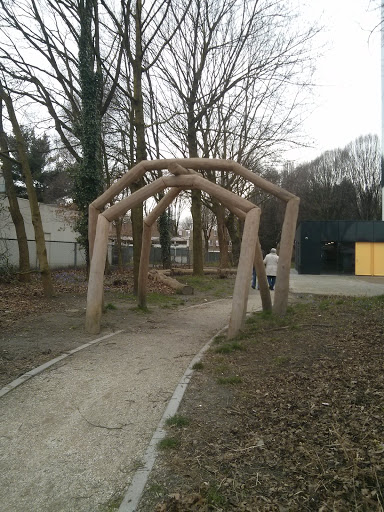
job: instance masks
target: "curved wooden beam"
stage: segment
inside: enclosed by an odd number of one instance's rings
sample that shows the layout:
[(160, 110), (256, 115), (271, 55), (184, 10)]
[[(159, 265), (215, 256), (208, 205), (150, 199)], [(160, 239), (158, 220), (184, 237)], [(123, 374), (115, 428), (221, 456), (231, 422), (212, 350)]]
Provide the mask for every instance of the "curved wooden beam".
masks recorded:
[[(197, 174), (180, 174), (173, 176), (161, 178), (140, 189), (102, 213), (98, 217), (94, 250), (94, 255), (92, 259), (89, 280), (87, 303), (86, 324), (87, 331), (93, 333), (99, 333), (102, 308), (103, 288), (103, 283), (108, 237), (109, 223), (149, 197), (167, 188), (174, 189), (166, 198), (162, 204), (157, 206), (157, 210), (150, 219), (154, 221), (161, 212), (161, 209), (168, 206), (167, 201), (172, 198), (173, 194), (178, 194), (183, 188), (201, 188), (220, 200), (222, 199), (235, 207), (247, 212), (246, 221), (250, 211), (258, 212), (251, 215), (250, 220), (255, 216), (259, 219), (260, 215), (260, 209), (247, 200), (239, 197), (227, 190), (223, 189), (218, 185), (214, 184)], [(150, 234), (151, 230), (149, 225), (145, 224), (144, 238), (145, 242), (145, 258), (148, 258)], [(252, 264), (254, 257), (256, 241), (253, 245), (253, 250), (248, 278), (252, 270)], [(256, 233), (251, 234), (250, 241), (256, 236), (257, 241), (258, 225), (259, 221), (257, 221)], [(144, 278), (144, 262), (142, 272), (142, 281)], [(239, 302), (234, 300), (233, 307)], [(144, 296), (139, 299), (143, 302)]]
[(91, 204), (97, 209), (102, 210), (105, 206), (108, 203), (123, 190), (143, 177), (147, 170), (146, 166), (144, 162), (140, 162), (128, 171), (124, 176), (114, 183), (101, 195)]
[[(199, 170), (216, 170), (220, 171), (233, 172), (243, 177), (258, 187), (286, 202), (297, 197), (293, 194), (269, 182), (258, 175), (245, 168), (236, 162), (228, 160), (201, 158), (195, 158), (179, 159), (169, 159), (142, 161), (131, 169), (121, 178), (110, 187), (90, 205), (97, 210), (102, 211), (105, 206), (109, 202), (124, 189), (141, 178), (147, 171), (170, 169), (172, 172), (172, 166), (176, 164), (188, 169)], [(89, 237), (90, 249), (92, 248), (95, 234), (91, 227), (89, 230)]]
[(209, 181), (198, 174), (191, 175), (182, 175), (166, 177), (162, 178), (165, 184), (169, 187), (177, 186), (190, 189), (200, 189), (215, 197), (219, 200), (247, 212), (256, 207), (258, 207), (253, 203), (216, 184)]
[[(242, 323), (239, 319), (238, 308), (245, 314), (244, 300), (248, 298), (249, 285), (247, 285), (253, 262), (257, 266), (261, 287), (261, 295), (264, 309), (270, 308), (270, 293), (265, 293), (263, 276), (265, 272), (261, 266), (261, 247), (257, 245), (260, 210), (251, 202), (205, 179), (196, 170), (213, 170), (233, 172), (243, 177), (255, 185), (287, 203), (280, 245), (280, 255), (276, 285), (275, 299), (273, 310), (280, 315), (285, 313), (288, 299), (290, 265), (299, 203), (299, 198), (253, 173), (236, 162), (216, 159), (191, 158), (193, 159), (168, 159), (141, 162), (129, 171), (89, 206), (89, 230), (90, 256), (95, 255), (92, 259), (88, 291), (86, 329), (93, 333), (99, 332), (102, 302), (103, 278), (108, 237), (109, 222), (117, 218), (152, 196), (167, 188), (188, 189), (200, 189), (215, 197), (240, 218), (245, 218), (247, 228), (247, 237), (244, 229), (241, 251), (244, 255), (239, 262), (238, 272), (239, 278), (246, 291), (241, 293), (239, 286), (235, 284), (237, 298), (233, 303), (232, 324), (230, 330), (232, 336)], [(100, 214), (105, 205), (125, 188), (137, 181), (148, 171), (168, 169), (174, 175), (160, 178), (142, 188)], [(147, 251), (150, 237), (150, 225), (145, 223), (145, 251)], [(247, 238), (252, 241), (253, 247), (249, 248)]]
[(269, 193), (287, 202), (296, 196), (278, 186), (273, 184), (234, 161), (217, 159), (201, 158), (193, 158), (179, 159), (148, 160), (141, 162), (132, 168), (92, 203), (95, 208), (101, 210), (112, 199), (131, 184), (139, 180), (147, 171), (168, 169), (173, 164), (178, 164), (185, 168), (196, 170), (213, 170), (233, 172), (243, 177)]

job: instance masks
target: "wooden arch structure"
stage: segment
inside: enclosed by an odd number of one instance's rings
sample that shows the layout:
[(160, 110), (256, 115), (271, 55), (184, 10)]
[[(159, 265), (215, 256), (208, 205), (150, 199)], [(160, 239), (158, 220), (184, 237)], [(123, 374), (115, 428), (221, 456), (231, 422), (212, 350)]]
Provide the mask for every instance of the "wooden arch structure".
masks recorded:
[[(170, 189), (144, 221), (139, 277), (138, 299), (139, 305), (145, 305), (152, 226), (160, 214), (166, 209), (182, 190), (193, 189), (200, 189), (217, 198), (223, 205), (240, 218), (245, 220), (240, 256), (234, 290), (231, 315), (228, 332), (228, 339), (234, 337), (242, 327), (245, 319), (249, 289), (249, 280), (253, 263), (258, 276), (263, 309), (272, 310), (279, 315), (285, 315), (288, 299), (290, 266), (299, 204), (299, 198), (253, 173), (236, 162), (225, 160), (192, 158), (190, 159), (171, 159), (143, 161), (136, 165), (93, 202), (89, 207), (89, 239), (91, 263), (88, 288), (86, 318), (86, 331), (94, 334), (99, 333), (103, 302), (104, 275), (110, 222), (116, 219), (155, 194), (166, 189)], [(261, 249), (258, 239), (258, 233), (260, 218), (260, 209), (253, 203), (209, 181), (199, 174), (197, 170), (208, 170), (233, 172), (243, 177), (258, 187), (286, 202), (285, 215), (281, 233), (280, 252), (273, 309), (267, 282)], [(137, 181), (147, 172), (154, 170), (169, 170), (170, 176), (164, 176), (145, 186), (104, 211), (104, 206), (125, 188)]]

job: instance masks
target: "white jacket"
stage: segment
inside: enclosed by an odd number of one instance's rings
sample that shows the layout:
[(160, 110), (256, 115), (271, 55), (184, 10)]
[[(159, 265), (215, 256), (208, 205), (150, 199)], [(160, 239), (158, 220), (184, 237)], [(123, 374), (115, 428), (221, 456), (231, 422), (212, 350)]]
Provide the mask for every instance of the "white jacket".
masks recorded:
[(277, 269), (279, 258), (279, 256), (275, 253), (277, 252), (270, 252), (264, 259), (264, 264), (266, 268), (266, 275), (269, 276), (276, 276), (277, 274)]

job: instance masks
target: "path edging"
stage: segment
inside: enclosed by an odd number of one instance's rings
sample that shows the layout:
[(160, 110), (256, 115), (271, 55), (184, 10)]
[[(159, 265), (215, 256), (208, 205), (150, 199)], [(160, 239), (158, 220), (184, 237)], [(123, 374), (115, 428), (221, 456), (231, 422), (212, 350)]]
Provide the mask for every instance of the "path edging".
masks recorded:
[(135, 512), (140, 501), (146, 484), (155, 462), (157, 455), (157, 444), (165, 437), (167, 432), (164, 427), (167, 419), (175, 415), (179, 407), (184, 394), (194, 372), (193, 366), (201, 360), (204, 354), (209, 348), (215, 338), (227, 329), (228, 325), (221, 329), (208, 341), (191, 361), (176, 388), (167, 406), (155, 432), (150, 442), (143, 458), (144, 463), (142, 467), (137, 470), (134, 475), (122, 502), (117, 512)]
[(52, 366), (62, 360), (76, 353), (77, 352), (89, 347), (124, 331), (120, 330), (115, 332), (96, 339), (90, 342), (88, 342), (76, 348), (69, 351), (66, 351), (61, 355), (31, 370), (27, 372), (0, 389), (0, 398), (19, 386), (33, 377), (41, 373), (48, 368)]

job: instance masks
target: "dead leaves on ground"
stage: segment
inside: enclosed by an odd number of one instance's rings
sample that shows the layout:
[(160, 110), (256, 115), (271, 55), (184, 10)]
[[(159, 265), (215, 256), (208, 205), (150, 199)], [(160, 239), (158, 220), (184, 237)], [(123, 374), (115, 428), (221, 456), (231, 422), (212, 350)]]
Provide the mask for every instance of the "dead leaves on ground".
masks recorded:
[[(32, 274), (30, 283), (22, 283), (16, 280), (8, 283), (1, 283), (0, 290), (0, 325), (3, 329), (12, 327), (15, 322), (30, 315), (37, 315), (56, 310), (61, 298), (65, 304), (67, 295), (75, 296), (85, 300), (87, 291), (88, 282), (85, 270), (66, 269), (52, 272), (55, 296), (52, 300), (44, 297), (39, 274)], [(124, 293), (133, 293), (133, 272), (128, 269), (123, 271), (112, 271), (105, 277), (105, 291), (120, 291)], [(148, 291), (171, 295), (175, 292), (163, 284), (148, 280)]]
[[(210, 352), (204, 360), (204, 370), (195, 373), (179, 413), (191, 420), (189, 426), (171, 434), (180, 440), (179, 450), (170, 453), (160, 461), (149, 486), (160, 484), (165, 491), (155, 498), (146, 493), (141, 511), (149, 511), (156, 501), (159, 511), (186, 512), (196, 510), (267, 512), (338, 511), (382, 511), (384, 507), (384, 320), (382, 299), (351, 299), (313, 298), (311, 303), (287, 320), (285, 329), (277, 330), (272, 320), (239, 341), (245, 349), (226, 355)], [(232, 385), (218, 385), (218, 375), (240, 375), (242, 382)], [(306, 326), (319, 321), (327, 328), (309, 330)], [(196, 509), (189, 501), (191, 496), (201, 496)]]

